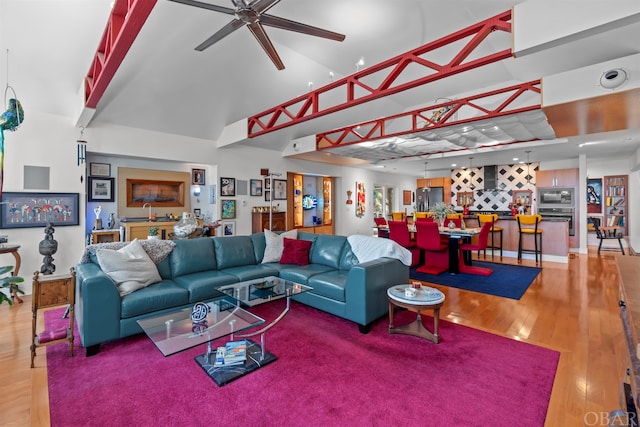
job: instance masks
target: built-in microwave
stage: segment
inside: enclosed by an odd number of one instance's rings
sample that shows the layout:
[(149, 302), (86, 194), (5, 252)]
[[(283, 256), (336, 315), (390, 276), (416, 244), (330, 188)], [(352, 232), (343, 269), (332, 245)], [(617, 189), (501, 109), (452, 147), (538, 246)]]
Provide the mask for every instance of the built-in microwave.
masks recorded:
[(549, 206), (560, 207), (575, 207), (575, 193), (573, 188), (567, 188), (552, 187), (548, 188), (538, 188), (537, 191), (538, 194), (537, 201), (539, 207)]

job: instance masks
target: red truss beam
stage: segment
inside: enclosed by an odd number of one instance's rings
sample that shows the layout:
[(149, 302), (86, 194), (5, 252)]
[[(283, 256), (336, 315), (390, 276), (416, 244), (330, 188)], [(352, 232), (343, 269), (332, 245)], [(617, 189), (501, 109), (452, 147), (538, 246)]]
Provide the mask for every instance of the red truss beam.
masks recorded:
[[(524, 94), (533, 92), (537, 95), (541, 94), (540, 79), (507, 87), (455, 100), (448, 101), (430, 106), (345, 127), (324, 132), (316, 135), (316, 144), (317, 150), (327, 149), (339, 146), (344, 146), (374, 140), (420, 132), (514, 114), (542, 108), (540, 103), (526, 106), (511, 106)], [(495, 109), (488, 109), (477, 104), (477, 101), (484, 98), (498, 97), (502, 94), (505, 98)], [(464, 107), (468, 107), (479, 114), (466, 119), (454, 120), (454, 114)], [(395, 122), (406, 118), (405, 122), (410, 122), (409, 128), (388, 132), (386, 124)], [(361, 133), (364, 128), (366, 133)]]
[[(512, 51), (508, 49), (464, 62), (485, 39), (495, 31), (511, 32), (511, 10), (500, 14), (410, 51), (370, 67), (253, 116), (248, 119), (248, 136), (254, 137), (335, 112), (423, 85), (441, 79), (511, 57)], [(470, 38), (452, 59), (447, 64), (439, 64), (420, 57), (429, 52), (461, 41)], [(424, 76), (400, 83), (403, 71), (410, 65), (416, 65), (425, 69)], [(333, 93), (344, 91), (344, 99), (336, 104), (324, 107), (320, 105), (320, 96)], [(385, 76), (375, 88), (365, 83), (365, 78), (370, 77), (376, 73), (380, 73)], [(364, 94), (356, 95), (356, 89)]]
[(152, 10), (158, 0), (116, 0), (89, 70), (84, 80), (85, 94), (85, 107), (96, 108), (98, 103)]

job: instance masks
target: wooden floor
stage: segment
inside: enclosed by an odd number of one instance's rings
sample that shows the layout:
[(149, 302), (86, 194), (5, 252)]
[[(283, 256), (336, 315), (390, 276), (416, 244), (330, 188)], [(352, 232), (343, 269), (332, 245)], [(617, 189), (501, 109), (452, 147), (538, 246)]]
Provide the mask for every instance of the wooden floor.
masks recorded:
[[(619, 407), (618, 389), (626, 367), (624, 341), (617, 303), (619, 296), (614, 253), (603, 253), (600, 257), (590, 248), (589, 255), (574, 255), (567, 264), (543, 263), (543, 271), (519, 301), (439, 286), (447, 296), (441, 311), (441, 318), (515, 339), (558, 350), (561, 354), (545, 426), (582, 426), (594, 422), (594, 417)], [(30, 369), (31, 298), (27, 296), (24, 303), (10, 307), (5, 304), (0, 307), (0, 420), (1, 426), (45, 426), (49, 424), (49, 414), (45, 352), (42, 348), (36, 359), (36, 368)], [(504, 258), (503, 262), (516, 262), (511, 258)], [(535, 265), (530, 261), (524, 260), (524, 265)]]

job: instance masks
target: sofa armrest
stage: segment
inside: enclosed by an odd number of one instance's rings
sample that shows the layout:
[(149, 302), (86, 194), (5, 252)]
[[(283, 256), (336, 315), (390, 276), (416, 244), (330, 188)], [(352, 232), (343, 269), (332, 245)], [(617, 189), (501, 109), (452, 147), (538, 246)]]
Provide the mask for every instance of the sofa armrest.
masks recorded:
[(349, 318), (359, 324), (366, 325), (382, 316), (388, 312), (388, 302), (386, 296), (387, 289), (395, 284), (408, 283), (409, 279), (409, 267), (403, 264), (399, 260), (388, 258), (379, 259), (356, 265), (348, 273), (346, 289), (346, 299)]
[(76, 265), (76, 319), (83, 347), (88, 347), (121, 337), (120, 336), (121, 298), (117, 288), (109, 277), (102, 271), (98, 265), (90, 263)]

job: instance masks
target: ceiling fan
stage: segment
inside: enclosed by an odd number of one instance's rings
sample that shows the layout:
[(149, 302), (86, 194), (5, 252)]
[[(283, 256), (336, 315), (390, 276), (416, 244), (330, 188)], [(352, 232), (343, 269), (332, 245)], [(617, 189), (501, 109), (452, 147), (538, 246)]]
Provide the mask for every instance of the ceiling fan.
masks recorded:
[(219, 41), (239, 28), (246, 25), (279, 71), (285, 67), (264, 29), (263, 25), (306, 34), (338, 41), (344, 41), (345, 35), (264, 13), (269, 9), (277, 4), (281, 0), (256, 0), (249, 2), (242, 0), (230, 0), (236, 8), (230, 8), (192, 0), (170, 0), (170, 1), (223, 13), (236, 17), (221, 29), (195, 48), (198, 51), (202, 51)]

